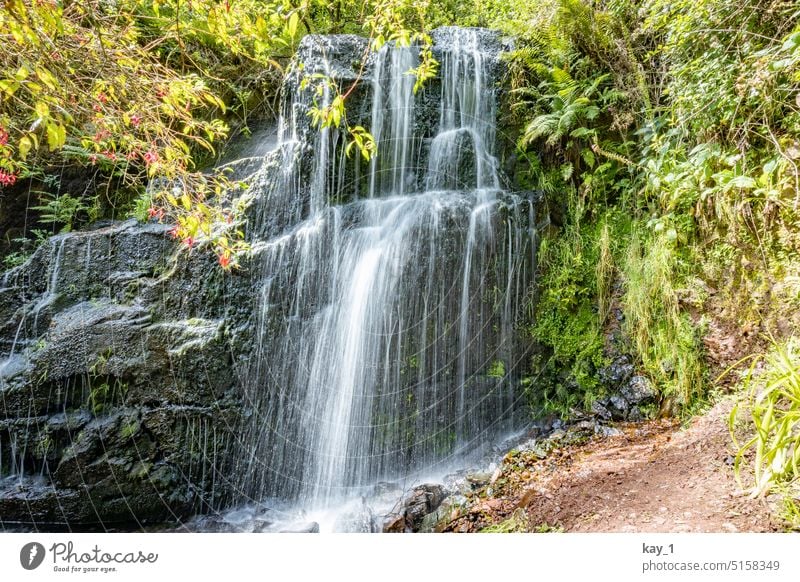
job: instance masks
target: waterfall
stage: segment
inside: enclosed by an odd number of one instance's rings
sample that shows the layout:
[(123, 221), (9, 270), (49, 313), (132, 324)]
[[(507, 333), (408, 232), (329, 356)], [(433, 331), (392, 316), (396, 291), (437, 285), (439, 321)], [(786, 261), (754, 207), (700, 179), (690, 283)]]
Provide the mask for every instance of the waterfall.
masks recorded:
[(411, 164), (414, 157), (415, 136), (413, 132), (414, 112), (414, 97), (413, 90), (416, 78), (406, 72), (418, 65), (418, 55), (413, 47), (396, 47), (379, 51), (372, 84), (373, 97), (372, 104), (371, 132), (378, 145), (377, 155), (371, 161), (369, 183), (369, 197), (385, 195), (403, 195), (409, 186), (408, 179), (413, 179), (414, 168)]
[[(529, 197), (502, 190), (496, 155), (497, 84), (502, 46), (496, 33), (479, 29), (440, 28), (433, 33), (440, 74), (415, 96), (414, 77), (407, 72), (418, 64), (418, 48), (387, 45), (372, 55), (358, 37), (306, 37), (298, 53), (298, 63), (288, 75), (279, 142), (252, 189), (257, 194), (253, 247), (257, 324), (255, 344), (244, 376), (246, 404), (252, 412), (241, 432), (232, 481), (240, 488), (239, 502), (279, 498), (313, 510), (359, 495), (380, 480), (403, 480), (420, 472), (442, 468), (518, 426), (521, 407), (518, 371), (527, 354), (515, 335), (515, 319), (532, 276), (533, 205)], [(350, 83), (340, 53), (364, 54), (366, 59), (360, 88), (366, 108), (348, 104), (348, 115), (361, 120), (376, 138), (377, 154), (368, 164), (343, 155), (346, 138), (338, 128), (318, 130), (309, 126), (307, 110), (330, 102), (330, 90), (299, 82), (319, 72), (343, 83)]]

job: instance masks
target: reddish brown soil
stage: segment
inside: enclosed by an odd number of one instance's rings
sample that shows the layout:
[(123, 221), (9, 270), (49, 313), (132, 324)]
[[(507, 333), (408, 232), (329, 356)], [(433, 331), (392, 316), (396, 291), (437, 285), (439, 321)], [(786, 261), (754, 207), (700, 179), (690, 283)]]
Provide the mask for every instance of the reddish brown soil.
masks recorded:
[(673, 421), (662, 420), (620, 426), (624, 434), (611, 437), (594, 437), (583, 443), (562, 447), (542, 459), (522, 455), (507, 459), (489, 497), (486, 489), (474, 496), (468, 509), (447, 523), (445, 531), (476, 531), (514, 517), (515, 531), (535, 531), (545, 524), (570, 532), (758, 532), (780, 530), (780, 525), (763, 499), (752, 499), (741, 493), (731, 465), (732, 445), (726, 423), (732, 402), (724, 400), (683, 428)]

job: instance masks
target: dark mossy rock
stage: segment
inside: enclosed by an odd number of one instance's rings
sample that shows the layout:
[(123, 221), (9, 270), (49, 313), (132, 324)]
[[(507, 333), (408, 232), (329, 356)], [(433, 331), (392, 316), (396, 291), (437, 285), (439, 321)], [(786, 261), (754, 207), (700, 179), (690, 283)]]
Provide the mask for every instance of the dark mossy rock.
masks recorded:
[(222, 502), (229, 488), (223, 477), (228, 448), (242, 415), (234, 353), (245, 354), (251, 311), (247, 300), (237, 303), (223, 300), (227, 296), (251, 297), (250, 277), (224, 273), (207, 253), (182, 251), (168, 236), (166, 226), (130, 221), (53, 237), (23, 265), (5, 273), (0, 281), (0, 430), (0, 516), (5, 527), (13, 523), (52, 529), (67, 527), (94, 529), (115, 524), (140, 524), (174, 520)]

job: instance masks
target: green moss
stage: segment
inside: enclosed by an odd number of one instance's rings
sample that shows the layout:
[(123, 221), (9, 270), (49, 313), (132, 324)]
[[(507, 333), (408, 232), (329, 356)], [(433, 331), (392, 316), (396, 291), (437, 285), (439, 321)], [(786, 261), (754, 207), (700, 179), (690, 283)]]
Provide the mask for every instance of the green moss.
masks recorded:
[(34, 448), (34, 455), (39, 458), (43, 458), (47, 457), (48, 453), (53, 449), (54, 444), (51, 437), (48, 433), (44, 432), (39, 434), (36, 442)]
[(123, 422), (120, 432), (120, 436), (124, 441), (132, 437), (138, 433), (140, 428), (140, 423), (134, 419)]
[(480, 530), (480, 533), (524, 533), (528, 531), (528, 519), (526, 513), (523, 509), (518, 509), (507, 519), (501, 522), (489, 526)]
[(631, 223), (620, 213), (608, 211), (600, 219), (586, 220), (577, 196), (569, 201), (570, 220), (561, 231), (542, 242), (539, 256), (540, 268), (538, 283), (541, 293), (535, 308), (534, 322), (530, 328), (531, 337), (543, 348), (533, 366), (538, 372), (538, 377), (527, 381), (527, 390), (534, 408), (547, 412), (554, 411), (565, 414), (575, 406), (588, 407), (603, 391), (597, 372), (608, 363), (604, 353), (604, 337), (603, 328), (609, 309), (611, 284), (620, 245), (614, 241), (624, 240)]
[(494, 360), (490, 365), (487, 372), (487, 376), (493, 378), (502, 378), (506, 375), (505, 363), (501, 360)]

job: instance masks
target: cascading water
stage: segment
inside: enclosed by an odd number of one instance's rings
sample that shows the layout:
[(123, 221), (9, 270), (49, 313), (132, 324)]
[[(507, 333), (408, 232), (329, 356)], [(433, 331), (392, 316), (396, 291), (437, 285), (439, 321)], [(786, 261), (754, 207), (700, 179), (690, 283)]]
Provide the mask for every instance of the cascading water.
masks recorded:
[(321, 73), (342, 82), (332, 53), (344, 45), (363, 49), (365, 42), (353, 37), (307, 37), (300, 48), (298, 65), (290, 75), (279, 143), (254, 188), (258, 195), (256, 236), (257, 340), (245, 378), (247, 403), (253, 413), (245, 425), (234, 471), (243, 501), (281, 498), (313, 511), (359, 495), (381, 480), (403, 480), (421, 471), (447, 467), (454, 459), (494, 441), (516, 426), (520, 397), (515, 374), (524, 355), (514, 338), (514, 321), (532, 276), (533, 205), (529, 198), (502, 191), (495, 156), (496, 88), (501, 42), (492, 31), (444, 28), (433, 33), (441, 74), (416, 96), (410, 69), (417, 65), (419, 49), (386, 46), (377, 54), (367, 54), (361, 89), (370, 108), (360, 113), (376, 140), (377, 154), (368, 164), (344, 156), (344, 138), (337, 129), (315, 130), (306, 121), (311, 105), (324, 106), (331, 97), (327, 88), (301, 87), (298, 79)]

